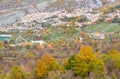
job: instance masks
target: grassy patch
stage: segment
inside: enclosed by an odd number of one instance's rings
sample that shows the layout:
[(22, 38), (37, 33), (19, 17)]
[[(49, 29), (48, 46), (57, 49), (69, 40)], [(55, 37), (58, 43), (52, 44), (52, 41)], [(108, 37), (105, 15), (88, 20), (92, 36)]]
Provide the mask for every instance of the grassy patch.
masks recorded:
[(59, 38), (65, 39), (70, 38), (68, 39), (72, 39), (79, 34), (80, 30), (78, 30), (73, 26), (69, 26), (71, 27), (53, 27), (48, 29), (47, 32), (48, 33), (44, 33), (41, 35), (43, 40), (48, 41), (54, 41)]
[(120, 29), (120, 25), (119, 24), (115, 24), (103, 23), (97, 23), (99, 24), (94, 24), (84, 28), (85, 31), (89, 30), (90, 31), (94, 31), (92, 32), (96, 31), (105, 32), (106, 33), (119, 31)]
[(108, 39), (115, 38), (120, 38), (120, 34), (114, 34), (110, 36), (109, 35)]

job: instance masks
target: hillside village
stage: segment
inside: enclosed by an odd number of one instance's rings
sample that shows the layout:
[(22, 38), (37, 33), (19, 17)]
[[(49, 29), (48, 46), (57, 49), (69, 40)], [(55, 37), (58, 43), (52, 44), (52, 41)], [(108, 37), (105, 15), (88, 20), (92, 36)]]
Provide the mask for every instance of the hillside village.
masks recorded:
[[(50, 26), (58, 26), (62, 25), (69, 26), (73, 26), (71, 25), (78, 27), (76, 28), (81, 28), (97, 23), (101, 18), (102, 15), (103, 17), (103, 13), (101, 12), (92, 13), (93, 11), (93, 9), (91, 8), (83, 8), (81, 9), (76, 9), (70, 12), (66, 11), (66, 10), (51, 12), (41, 13), (37, 13), (29, 14), (21, 18), (11, 26), (7, 26), (3, 28), (1, 28), (2, 32), (4, 29), (4, 31), (15, 30), (15, 29), (20, 31), (27, 30), (31, 30), (29, 29), (36, 30), (40, 30), (38, 29), (42, 30), (44, 25), (42, 25), (46, 23)], [(120, 18), (120, 11), (118, 10), (115, 11), (111, 13), (109, 13), (105, 15), (106, 17), (104, 18), (104, 22), (108, 22), (112, 20), (116, 17)], [(83, 19), (83, 21), (75, 21), (74, 23), (74, 18), (76, 18), (80, 19), (82, 15)], [(64, 21), (64, 19), (73, 19), (69, 21)], [(85, 17), (86, 19), (84, 22)], [(105, 38), (105, 34), (104, 37), (102, 38)]]
[[(27, 30), (31, 30), (29, 29), (36, 30), (34, 29), (40, 30), (38, 29), (42, 30), (43, 28), (43, 24), (46, 23), (51, 26), (61, 26), (59, 25), (71, 26), (73, 25), (79, 28), (82, 28), (93, 24), (99, 21), (101, 17), (104, 14), (101, 12), (92, 13), (93, 11), (93, 9), (91, 8), (83, 8), (81, 9), (76, 9), (70, 12), (69, 12), (65, 10), (52, 12), (40, 13), (27, 14), (27, 15), (21, 18), (16, 22), (10, 26), (3, 27), (0, 29), (1, 31), (5, 30), (3, 31), (15, 30), (15, 29), (20, 31)], [(111, 13), (106, 14), (106, 18), (104, 18), (104, 22), (108, 22), (112, 20), (116, 17), (120, 18), (120, 11), (118, 10), (115, 11)], [(71, 21), (65, 22), (63, 19), (69, 18), (67, 19), (71, 18), (75, 18), (78, 17), (79, 20), (80, 17), (82, 16), (87, 19), (87, 21), (79, 22), (76, 21), (74, 22)], [(102, 38), (105, 38), (105, 34), (104, 37)], [(94, 33), (93, 35), (95, 35)], [(101, 36), (103, 36), (102, 34)]]

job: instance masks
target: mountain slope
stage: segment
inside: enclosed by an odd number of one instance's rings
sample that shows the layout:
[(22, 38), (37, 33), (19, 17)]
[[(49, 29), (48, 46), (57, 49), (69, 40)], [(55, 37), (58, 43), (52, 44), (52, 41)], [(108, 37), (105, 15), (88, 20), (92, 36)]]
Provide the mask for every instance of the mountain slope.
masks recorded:
[[(16, 21), (16, 19), (20, 18), (26, 15), (27, 14), (35, 13), (39, 12), (43, 11), (41, 12), (48, 11), (62, 10), (66, 9), (74, 9), (84, 7), (98, 7), (103, 5), (101, 4), (104, 3), (104, 1), (107, 1), (108, 3), (108, 0), (6, 0), (0, 0), (0, 25), (5, 24), (10, 24)], [(120, 0), (116, 1), (117, 2)], [(101, 3), (101, 1), (103, 2)]]

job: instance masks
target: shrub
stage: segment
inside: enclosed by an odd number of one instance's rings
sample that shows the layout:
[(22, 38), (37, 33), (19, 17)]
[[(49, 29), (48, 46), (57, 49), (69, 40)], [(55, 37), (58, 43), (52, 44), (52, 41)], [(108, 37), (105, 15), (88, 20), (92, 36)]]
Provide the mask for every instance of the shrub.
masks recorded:
[(81, 17), (78, 19), (78, 22), (84, 22), (88, 21), (87, 17), (83, 16), (79, 16)]
[(120, 23), (120, 18), (116, 17), (112, 20), (112, 23)]
[(114, 8), (119, 9), (120, 9), (120, 5), (118, 5)]
[(24, 46), (26, 47), (25, 48), (29, 49), (29, 48), (32, 46), (28, 44)]
[(104, 6), (100, 9), (100, 12), (103, 12), (105, 14), (112, 12), (113, 12), (117, 9), (115, 9), (115, 5), (111, 4)]
[(105, 20), (105, 16), (100, 16), (99, 21), (99, 22), (103, 22)]

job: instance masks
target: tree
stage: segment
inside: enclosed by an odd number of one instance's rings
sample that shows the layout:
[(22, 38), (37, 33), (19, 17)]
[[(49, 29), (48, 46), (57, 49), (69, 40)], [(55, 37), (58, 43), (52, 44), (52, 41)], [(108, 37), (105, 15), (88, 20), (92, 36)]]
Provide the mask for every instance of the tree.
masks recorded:
[(107, 0), (101, 0), (102, 3), (105, 4), (107, 3)]
[(99, 79), (100, 76), (103, 76), (104, 72), (103, 74), (104, 70), (104, 64), (102, 60), (97, 58), (95, 54), (93, 52), (91, 47), (89, 46), (83, 46), (82, 48), (81, 46), (80, 52), (76, 55), (71, 56), (68, 60), (68, 64), (64, 67), (67, 69), (72, 69), (76, 75), (80, 75), (82, 77), (86, 77), (90, 76), (91, 71), (92, 72), (96, 75), (97, 79)]
[(103, 22), (105, 20), (105, 16), (103, 15), (101, 16), (100, 16), (98, 21), (101, 22)]
[(116, 17), (112, 20), (112, 23), (120, 23), (120, 18)]
[(4, 42), (0, 41), (0, 48), (6, 47), (5, 46)]
[(27, 49), (30, 49), (31, 45), (29, 44), (25, 45), (26, 50)]
[(55, 70), (59, 68), (59, 64), (58, 63), (51, 55), (47, 53), (48, 54), (44, 54), (41, 59), (41, 60), (45, 62), (48, 68), (48, 70)]
[(35, 68), (36, 77), (44, 77), (48, 74), (48, 70), (47, 66), (45, 62), (41, 60), (39, 60), (38, 59), (37, 64)]
[(117, 5), (115, 8), (119, 10), (120, 10), (120, 5)]
[(100, 12), (103, 12), (104, 14), (109, 13), (109, 8), (107, 7), (102, 7), (100, 10)]
[(57, 61), (51, 56), (49, 54), (45, 54), (41, 57), (42, 58), (38, 60), (37, 63), (36, 67), (35, 68), (36, 77), (39, 77), (37, 78), (42, 77), (46, 77), (47, 76), (49, 71), (54, 71), (59, 69), (59, 65)]
[[(119, 77), (120, 67), (120, 54), (117, 50), (111, 49), (113, 50), (110, 50), (107, 54), (103, 55), (103, 59), (105, 63), (106, 71), (107, 69), (107, 74), (111, 76), (113, 78), (111, 79), (119, 79), (120, 75)], [(118, 78), (116, 78), (116, 77), (117, 77)]]
[(2, 74), (0, 74), (0, 79), (4, 79), (4, 75)]
[(77, 21), (80, 22), (84, 22), (88, 21), (87, 17), (83, 16), (81, 16), (77, 18)]
[(120, 70), (120, 54), (117, 50), (111, 49), (113, 50), (110, 50), (107, 54), (103, 55), (103, 58), (105, 63), (108, 70), (108, 71), (112, 72), (114, 68), (115, 69), (116, 69)]
[(113, 4), (109, 4), (105, 6), (103, 6), (100, 10), (100, 12), (103, 12), (105, 14), (112, 12), (116, 11), (115, 10), (115, 5)]
[(26, 58), (31, 59), (37, 57), (31, 52), (26, 52), (24, 56), (24, 58)]
[(5, 79), (25, 79), (25, 76), (21, 69), (17, 66), (13, 66), (9, 72), (8, 71), (7, 75)]

